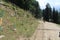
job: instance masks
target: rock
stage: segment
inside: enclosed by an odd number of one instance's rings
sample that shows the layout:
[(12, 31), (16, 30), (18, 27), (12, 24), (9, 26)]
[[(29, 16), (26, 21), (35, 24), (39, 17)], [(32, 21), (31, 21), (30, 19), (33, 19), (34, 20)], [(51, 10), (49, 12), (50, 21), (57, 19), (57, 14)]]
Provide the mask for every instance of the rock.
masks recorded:
[(0, 39), (1, 38), (5, 37), (5, 35), (0, 35)]
[(13, 30), (16, 31), (16, 29)]

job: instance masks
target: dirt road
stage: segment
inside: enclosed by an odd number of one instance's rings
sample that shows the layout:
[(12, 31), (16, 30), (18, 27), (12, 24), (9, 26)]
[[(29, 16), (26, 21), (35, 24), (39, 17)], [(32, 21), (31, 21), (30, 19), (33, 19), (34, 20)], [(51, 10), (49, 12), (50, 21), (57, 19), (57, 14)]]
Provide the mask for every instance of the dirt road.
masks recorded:
[[(45, 24), (43, 21), (39, 21), (40, 24), (39, 25), (33, 36), (32, 36), (30, 40), (44, 40), (40, 37), (44, 37), (41, 35), (44, 35), (42, 30), (41, 29), (60, 29), (59, 26), (60, 28), (60, 26), (54, 23), (49, 22), (45, 22)], [(58, 27), (59, 28), (57, 28), (57, 27)]]

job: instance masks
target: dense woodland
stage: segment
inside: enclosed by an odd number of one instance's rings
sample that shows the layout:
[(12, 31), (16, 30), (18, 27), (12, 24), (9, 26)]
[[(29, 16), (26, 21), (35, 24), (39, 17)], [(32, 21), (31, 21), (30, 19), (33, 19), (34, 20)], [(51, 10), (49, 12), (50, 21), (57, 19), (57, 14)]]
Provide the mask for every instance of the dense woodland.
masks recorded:
[(42, 10), (39, 5), (39, 3), (35, 0), (3, 0), (9, 2), (10, 2), (16, 5), (25, 10), (26, 10), (30, 11), (35, 18), (40, 19), (43, 17), (43, 20), (46, 21), (57, 23), (60, 23), (60, 12), (53, 7), (52, 9), (49, 3), (46, 4), (46, 8)]

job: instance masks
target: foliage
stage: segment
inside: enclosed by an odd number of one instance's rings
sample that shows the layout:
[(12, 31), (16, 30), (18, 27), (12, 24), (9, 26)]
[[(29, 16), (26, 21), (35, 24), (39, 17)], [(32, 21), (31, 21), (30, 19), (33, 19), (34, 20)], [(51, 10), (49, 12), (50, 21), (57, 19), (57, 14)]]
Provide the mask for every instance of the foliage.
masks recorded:
[(52, 8), (51, 8), (49, 3), (47, 3), (46, 7), (43, 11), (43, 20), (50, 21), (56, 23), (58, 23), (59, 18), (59, 14), (58, 16), (59, 13), (57, 9), (56, 11), (54, 7), (52, 11)]
[(33, 16), (40, 19), (41, 15), (41, 10), (39, 5), (37, 1), (34, 1), (34, 2), (30, 4), (29, 9), (33, 14), (31, 15), (35, 15)]
[(0, 9), (0, 17), (4, 17), (3, 16), (5, 12), (4, 10)]
[(4, 1), (10, 2), (16, 5), (25, 10), (30, 10), (28, 11), (32, 12), (32, 15), (37, 18), (40, 18), (41, 16), (41, 10), (39, 5), (37, 1), (35, 0), (6, 0)]
[[(17, 40), (15, 39), (19, 38), (19, 36), (29, 37), (32, 36), (32, 35), (37, 27), (38, 23), (36, 19), (31, 15), (31, 13), (16, 6), (17, 5), (12, 5), (11, 3), (7, 3), (7, 5), (8, 6), (3, 6), (6, 5), (6, 4), (2, 5), (2, 7), (0, 8), (6, 12), (3, 16), (2, 18), (3, 20), (2, 28), (3, 26), (3, 31), (0, 32), (1, 35), (4, 35), (7, 36), (1, 39), (0, 40)], [(13, 15), (13, 16), (10, 15), (14, 14)], [(8, 9), (8, 10), (7, 11), (7, 9)], [(15, 29), (17, 30), (14, 30)]]
[(53, 8), (53, 22), (58, 23), (58, 11), (55, 10), (55, 8)]
[(51, 15), (52, 11), (49, 3), (47, 3), (45, 10), (43, 12), (45, 11), (45, 13), (43, 13), (44, 17), (45, 20), (48, 21), (49, 21), (50, 18), (51, 20)]

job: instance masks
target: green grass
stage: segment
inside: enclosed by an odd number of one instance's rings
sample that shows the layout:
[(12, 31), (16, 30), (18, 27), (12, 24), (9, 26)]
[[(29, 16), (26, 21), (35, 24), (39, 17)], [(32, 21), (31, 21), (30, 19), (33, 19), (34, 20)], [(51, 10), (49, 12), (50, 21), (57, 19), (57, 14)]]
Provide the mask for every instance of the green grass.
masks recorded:
[[(32, 36), (34, 32), (38, 25), (38, 23), (36, 19), (32, 16), (30, 12), (24, 10), (16, 6), (13, 6), (13, 5), (9, 3), (7, 3), (3, 4), (7, 6), (6, 7), (6, 8), (3, 9), (3, 8), (0, 8), (1, 9), (0, 12), (3, 12), (4, 16), (3, 14), (3, 17), (1, 17), (3, 20), (3, 22), (0, 28), (1, 29), (3, 29), (0, 31), (0, 35), (4, 35), (7, 36), (1, 39), (0, 40), (16, 40), (19, 36), (30, 37)], [(16, 29), (16, 31), (12, 30), (15, 29)], [(14, 16), (11, 15), (12, 13), (13, 15)], [(3, 6), (4, 8), (5, 6)], [(10, 4), (10, 5), (9, 6), (9, 4)], [(9, 10), (6, 10), (7, 9)], [(2, 27), (4, 28), (1, 28)]]

